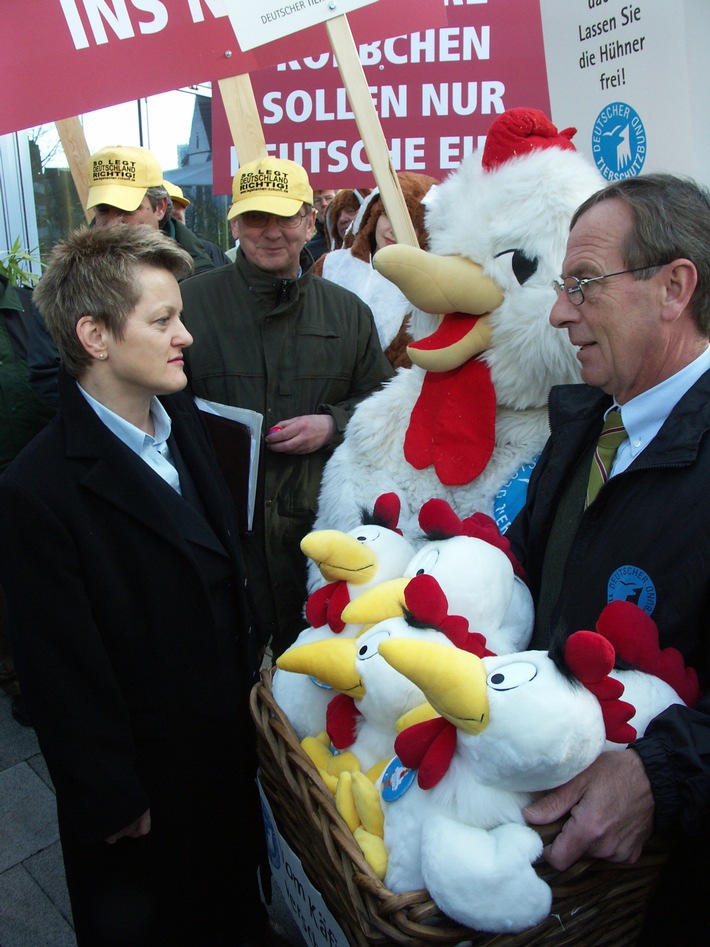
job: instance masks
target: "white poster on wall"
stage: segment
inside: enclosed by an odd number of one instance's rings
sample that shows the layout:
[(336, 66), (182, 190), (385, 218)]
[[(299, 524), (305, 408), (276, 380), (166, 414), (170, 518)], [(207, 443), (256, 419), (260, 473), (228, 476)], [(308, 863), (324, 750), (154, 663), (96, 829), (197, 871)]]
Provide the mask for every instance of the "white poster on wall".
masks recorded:
[(710, 121), (708, 115), (710, 60), (706, 52), (710, 41), (710, 2), (706, 0), (639, 0), (631, 3), (620, 0), (540, 0), (552, 118), (559, 127), (576, 126), (575, 146), (592, 159), (605, 179), (612, 180), (649, 172), (665, 171), (689, 175), (710, 186)]

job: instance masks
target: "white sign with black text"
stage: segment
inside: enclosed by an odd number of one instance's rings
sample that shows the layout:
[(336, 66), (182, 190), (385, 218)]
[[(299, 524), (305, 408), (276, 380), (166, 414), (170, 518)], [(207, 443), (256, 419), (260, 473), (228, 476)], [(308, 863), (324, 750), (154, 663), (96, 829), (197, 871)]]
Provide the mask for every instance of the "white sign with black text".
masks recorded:
[(229, 19), (242, 51), (246, 51), (273, 41), (378, 1), (376, 0), (248, 0), (223, 0)]
[(552, 117), (557, 127), (574, 126), (579, 130), (573, 144), (594, 161), (603, 177), (609, 181), (649, 172), (665, 171), (688, 175), (710, 185), (710, 124), (708, 120), (708, 89), (710, 85), (710, 57), (706, 54), (710, 38), (710, 2), (699, 0), (540, 0)]

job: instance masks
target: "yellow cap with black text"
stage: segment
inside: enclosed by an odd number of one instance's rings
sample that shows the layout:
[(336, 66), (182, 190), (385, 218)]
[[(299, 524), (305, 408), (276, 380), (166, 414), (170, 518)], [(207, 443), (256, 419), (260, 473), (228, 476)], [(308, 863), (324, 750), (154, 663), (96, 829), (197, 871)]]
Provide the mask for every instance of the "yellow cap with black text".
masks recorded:
[(289, 160), (266, 157), (248, 163), (239, 168), (233, 180), (232, 203), (228, 216), (229, 220), (248, 211), (259, 211), (286, 217), (296, 214), (304, 203), (313, 205), (313, 193), (305, 169), (300, 165)]
[(89, 189), (87, 203), (87, 209), (102, 203), (129, 212), (134, 211), (140, 206), (147, 189), (151, 187), (163, 186), (163, 174), (158, 160), (150, 150), (139, 146), (108, 146), (92, 154), (89, 160), (88, 171)]

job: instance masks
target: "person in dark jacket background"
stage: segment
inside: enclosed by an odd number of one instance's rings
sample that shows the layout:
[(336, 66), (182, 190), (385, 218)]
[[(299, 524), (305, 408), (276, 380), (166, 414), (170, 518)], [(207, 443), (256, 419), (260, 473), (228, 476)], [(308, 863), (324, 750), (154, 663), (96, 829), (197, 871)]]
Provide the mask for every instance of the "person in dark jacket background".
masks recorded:
[(330, 248), (328, 244), (325, 225), (327, 210), (336, 196), (336, 190), (329, 188), (313, 191), (313, 203), (316, 213), (312, 235), (306, 244), (306, 249), (315, 261), (324, 253), (327, 253)]
[[(671, 834), (674, 846), (657, 890), (652, 895), (641, 944), (705, 943), (710, 925), (710, 642), (708, 619), (710, 592), (710, 195), (691, 181), (668, 175), (647, 175), (615, 182), (584, 202), (573, 217), (558, 295), (549, 320), (577, 346), (585, 386), (553, 389), (550, 403), (551, 437), (531, 478), (527, 503), (507, 534), (527, 571), (536, 606), (535, 647), (543, 647), (579, 629), (593, 628), (605, 604), (616, 599), (632, 601), (648, 612), (658, 625), (661, 647), (675, 646), (697, 671), (704, 693), (696, 707), (674, 706), (660, 714), (627, 750), (603, 753), (588, 770), (525, 809), (527, 820), (539, 826), (570, 816), (545, 855), (554, 868), (563, 869), (585, 855), (620, 862), (635, 862), (652, 831)], [(611, 471), (589, 477), (603, 421), (614, 407), (621, 413), (613, 418), (620, 442)]]
[(189, 255), (157, 230), (145, 227), (112, 227), (78, 230), (55, 248), (36, 292), (37, 303), (62, 354), (59, 413), (0, 476), (0, 576), (7, 592), (11, 635), (20, 683), (55, 788), (61, 844), (79, 947), (153, 947), (157, 944), (233, 945), (265, 942), (266, 915), (259, 896), (256, 873), (262, 850), (261, 823), (255, 791), (254, 736), (248, 713), (248, 694), (256, 672), (256, 647), (246, 609), (235, 512), (196, 408), (184, 389), (183, 351), (192, 341), (180, 319), (181, 301), (177, 280), (192, 268)]
[(294, 162), (266, 157), (242, 166), (234, 177), (230, 217), (236, 224), (239, 246), (234, 264), (183, 281), (184, 321), (196, 340), (185, 365), (193, 394), (211, 401), (252, 409), (263, 414), (266, 435), (253, 532), (243, 537), (242, 545), (262, 646), (271, 639), (275, 656), (291, 644), (306, 624), (303, 613), (306, 596), (306, 561), (299, 542), (313, 526), (323, 466), (341, 439), (354, 407), (393, 373), (382, 352), (370, 309), (353, 293), (311, 274), (313, 260), (303, 248), (314, 222), (313, 195), (305, 170)]
[[(30, 288), (11, 285), (7, 276), (0, 273), (0, 474), (25, 445), (37, 434), (54, 415), (57, 401), (56, 387), (57, 353), (41, 322), (41, 318), (32, 303)], [(20, 693), (8, 634), (5, 595), (0, 585), (0, 685), (12, 698), (12, 712), (15, 719), (24, 726), (29, 724)]]
[[(167, 210), (160, 222), (160, 229), (175, 240), (193, 256), (193, 266), (195, 274), (214, 267), (229, 265), (231, 261), (216, 244), (204, 238), (200, 237), (187, 227), (185, 219), (185, 210), (191, 203), (183, 194), (182, 189), (165, 179), (163, 183), (168, 196), (168, 203)], [(203, 253), (207, 255), (211, 261), (211, 266), (207, 265), (203, 258)]]

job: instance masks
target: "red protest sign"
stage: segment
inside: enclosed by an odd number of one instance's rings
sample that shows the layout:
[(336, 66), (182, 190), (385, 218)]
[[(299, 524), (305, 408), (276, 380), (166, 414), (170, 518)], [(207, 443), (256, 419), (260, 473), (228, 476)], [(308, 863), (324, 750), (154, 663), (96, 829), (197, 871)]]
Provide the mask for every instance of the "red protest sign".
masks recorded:
[[(239, 46), (221, 0), (2, 0), (3, 49), (0, 58), (0, 86), (3, 90), (3, 106), (0, 112), (0, 135), (112, 105), (197, 83), (247, 73), (293, 56), (307, 56), (313, 48), (328, 48), (325, 26), (319, 25), (246, 53)], [(388, 34), (397, 16), (401, 20), (401, 0), (380, 0), (352, 14), (352, 24), (362, 41)], [(421, 28), (446, 21), (440, 0), (409, 0), (406, 19)]]
[[(381, 34), (390, 38), (359, 43), (359, 55), (396, 170), (415, 171), (442, 178), (478, 145), (496, 114), (515, 106), (537, 107), (549, 114), (549, 100), (539, 5), (525, 0), (506, 0), (505, 4), (495, 2), (448, 5), (446, 25), (401, 34), (401, 17), (398, 32)], [(302, 59), (292, 56), (280, 65), (250, 74), (268, 152), (304, 164), (314, 186), (351, 187), (373, 184), (373, 176), (332, 53), (324, 43)], [(219, 96), (213, 96), (213, 149), (215, 193), (230, 193), (234, 156), (230, 154), (231, 138)]]

